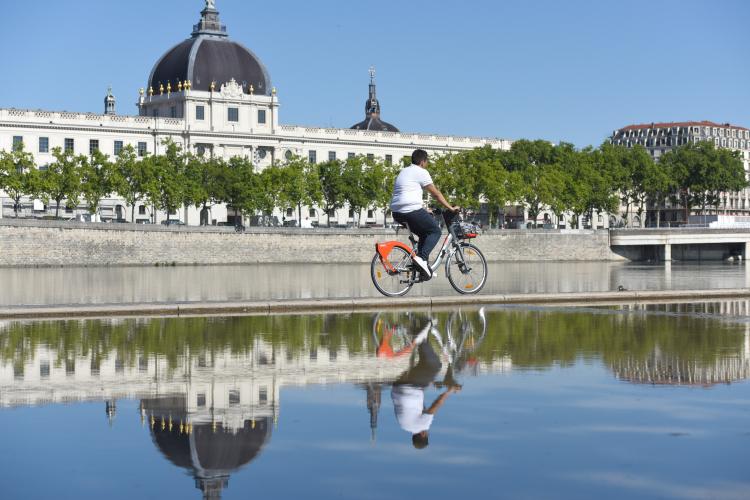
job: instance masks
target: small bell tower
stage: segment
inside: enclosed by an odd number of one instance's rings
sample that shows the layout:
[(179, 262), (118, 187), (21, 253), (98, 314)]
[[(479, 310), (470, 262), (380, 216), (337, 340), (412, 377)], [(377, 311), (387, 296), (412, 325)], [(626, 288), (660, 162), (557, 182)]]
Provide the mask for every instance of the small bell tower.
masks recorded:
[(105, 115), (116, 115), (116, 99), (113, 95), (111, 85), (108, 89), (107, 94), (104, 100), (105, 109), (104, 112)]

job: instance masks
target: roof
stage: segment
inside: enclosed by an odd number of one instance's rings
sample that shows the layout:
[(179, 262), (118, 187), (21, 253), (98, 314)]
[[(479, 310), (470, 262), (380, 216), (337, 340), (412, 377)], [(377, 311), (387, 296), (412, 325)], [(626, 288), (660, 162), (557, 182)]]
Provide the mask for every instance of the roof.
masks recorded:
[(642, 124), (630, 125), (618, 130), (624, 131), (657, 128), (689, 127), (699, 126), (700, 127), (708, 127), (727, 128), (741, 130), (749, 130), (746, 128), (729, 124), (730, 123), (721, 124), (705, 120), (703, 121), (669, 122)]
[(381, 120), (377, 117), (371, 115), (361, 122), (351, 127), (351, 129), (360, 130), (381, 131), (394, 132), (398, 133), (400, 131), (396, 127), (388, 123)]
[(192, 89), (207, 92), (211, 90), (211, 84), (215, 82), (217, 91), (222, 84), (229, 82), (233, 79), (242, 86), (243, 92), (249, 94), (251, 84), (256, 95), (271, 95), (272, 88), (270, 77), (266, 68), (257, 56), (243, 45), (230, 39), (227, 35), (224, 26), (220, 24), (217, 10), (207, 8), (202, 13), (202, 20), (195, 28), (191, 38), (184, 40), (167, 51), (156, 63), (149, 78), (149, 86), (157, 92), (162, 84), (166, 87), (169, 82), (176, 91), (179, 82), (190, 81)]

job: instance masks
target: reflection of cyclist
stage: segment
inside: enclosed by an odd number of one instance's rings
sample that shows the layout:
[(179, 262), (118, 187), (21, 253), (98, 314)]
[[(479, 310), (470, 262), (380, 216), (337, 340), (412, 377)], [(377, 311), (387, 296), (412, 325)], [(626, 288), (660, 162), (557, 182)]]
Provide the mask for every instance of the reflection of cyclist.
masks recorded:
[(412, 434), (412, 441), (415, 448), (422, 449), (428, 445), (428, 432), (435, 414), (451, 393), (461, 390), (459, 385), (452, 385), (435, 400), (429, 408), (425, 408), (424, 401), (424, 391), (434, 380), (441, 368), (441, 362), (427, 339), (432, 323), (428, 322), (414, 340), (418, 347), (419, 362), (411, 367), (394, 383), (391, 393), (395, 412), (398, 423), (403, 429)]
[(419, 237), (418, 251), (413, 260), (418, 266), (424, 278), (429, 279), (432, 275), (429, 265), (429, 255), (440, 239), (441, 231), (435, 220), (428, 211), (423, 208), (423, 190), (427, 191), (439, 202), (451, 211), (455, 211), (459, 209), (448, 203), (443, 195), (436, 187), (427, 169), (428, 161), (428, 154), (423, 150), (416, 150), (412, 155), (412, 165), (401, 170), (395, 182), (393, 195), (390, 206), (394, 220), (402, 224), (408, 224), (410, 230)]

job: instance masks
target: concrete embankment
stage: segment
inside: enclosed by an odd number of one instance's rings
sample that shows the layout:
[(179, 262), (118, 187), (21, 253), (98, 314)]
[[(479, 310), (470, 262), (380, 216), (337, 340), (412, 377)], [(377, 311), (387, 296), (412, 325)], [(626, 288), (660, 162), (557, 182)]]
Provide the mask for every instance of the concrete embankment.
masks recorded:
[[(276, 263), (369, 263), (373, 256), (375, 243), (393, 239), (406, 240), (405, 232), (379, 229), (324, 229), (310, 230), (288, 229), (251, 229), (241, 235), (226, 227), (191, 228), (121, 224), (85, 224), (65, 222), (0, 219), (0, 267), (178, 265), (210, 265)], [(608, 231), (511, 230), (486, 232), (475, 241), (489, 261), (624, 261), (623, 257), (611, 251)]]
[(502, 305), (598, 306), (631, 304), (703, 302), (750, 299), (750, 289), (714, 289), (710, 290), (634, 291), (573, 293), (459, 296), (423, 297), (405, 297), (398, 299), (374, 298), (228, 302), (204, 302), (149, 304), (79, 305), (0, 308), (0, 320), (22, 320), (123, 317), (211, 316), (359, 312), (388, 310), (443, 309), (463, 306)]

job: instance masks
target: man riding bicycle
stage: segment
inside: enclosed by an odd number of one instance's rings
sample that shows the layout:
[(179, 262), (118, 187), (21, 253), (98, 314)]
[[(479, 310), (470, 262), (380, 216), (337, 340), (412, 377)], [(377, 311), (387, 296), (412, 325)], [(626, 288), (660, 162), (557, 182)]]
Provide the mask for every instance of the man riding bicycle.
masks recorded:
[(456, 211), (460, 208), (450, 205), (443, 195), (434, 184), (430, 174), (427, 169), (428, 162), (428, 155), (425, 150), (418, 149), (412, 153), (411, 165), (401, 170), (395, 182), (392, 200), (390, 206), (394, 220), (400, 224), (408, 225), (409, 229), (419, 237), (417, 253), (413, 260), (420, 270), (424, 282), (432, 278), (432, 272), (429, 266), (429, 255), (440, 239), (441, 230), (434, 218), (423, 206), (423, 191), (426, 191), (450, 211)]

